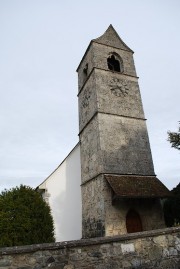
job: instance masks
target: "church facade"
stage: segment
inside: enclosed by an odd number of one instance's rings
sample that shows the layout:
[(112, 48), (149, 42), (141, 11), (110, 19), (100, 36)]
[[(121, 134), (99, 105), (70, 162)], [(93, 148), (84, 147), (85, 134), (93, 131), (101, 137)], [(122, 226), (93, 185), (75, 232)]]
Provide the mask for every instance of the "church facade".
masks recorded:
[[(77, 69), (78, 75), (79, 128), (79, 169), (78, 176), (72, 175), (71, 182), (76, 182), (76, 187), (81, 188), (81, 196), (79, 190), (79, 199), (82, 199), (82, 237), (86, 238), (117, 235), (128, 233), (161, 228), (165, 227), (161, 202), (161, 198), (169, 196), (169, 191), (156, 177), (154, 170), (145, 118), (142, 103), (133, 57), (133, 51), (124, 43), (111, 24), (104, 34), (100, 37), (91, 41)], [(46, 188), (46, 192), (51, 196), (55, 195)], [(45, 189), (42, 184), (37, 188)], [(59, 173), (59, 183), (61, 180), (61, 173)], [(48, 177), (50, 183), (52, 176)], [(60, 190), (57, 182), (56, 188)], [(81, 211), (81, 205), (77, 210)], [(51, 208), (54, 206), (50, 204)]]

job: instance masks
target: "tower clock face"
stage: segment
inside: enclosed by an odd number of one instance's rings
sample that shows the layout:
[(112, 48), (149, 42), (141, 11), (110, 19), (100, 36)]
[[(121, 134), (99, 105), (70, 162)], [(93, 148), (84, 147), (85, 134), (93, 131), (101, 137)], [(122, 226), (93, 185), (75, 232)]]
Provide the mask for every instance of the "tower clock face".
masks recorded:
[(121, 80), (117, 78), (113, 78), (113, 80), (112, 78), (109, 85), (110, 87), (110, 89), (112, 93), (113, 94), (118, 97), (124, 97), (128, 95), (129, 89), (127, 84), (128, 84), (126, 80)]

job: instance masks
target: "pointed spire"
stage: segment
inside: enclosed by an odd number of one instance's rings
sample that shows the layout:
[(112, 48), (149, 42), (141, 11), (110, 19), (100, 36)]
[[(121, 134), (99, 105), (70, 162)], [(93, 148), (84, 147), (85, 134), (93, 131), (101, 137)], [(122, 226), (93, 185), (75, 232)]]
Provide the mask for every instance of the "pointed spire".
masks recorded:
[(117, 33), (113, 26), (112, 27), (111, 23), (103, 35), (91, 41), (95, 42), (110, 46), (125, 50), (133, 52), (122, 40)]

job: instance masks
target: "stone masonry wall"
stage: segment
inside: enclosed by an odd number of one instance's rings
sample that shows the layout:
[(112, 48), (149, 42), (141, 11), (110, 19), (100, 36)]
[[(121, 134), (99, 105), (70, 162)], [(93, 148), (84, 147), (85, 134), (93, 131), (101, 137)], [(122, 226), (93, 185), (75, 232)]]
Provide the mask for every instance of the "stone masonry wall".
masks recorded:
[(0, 269), (46, 269), (50, 268), (55, 269), (119, 269), (123, 268), (126, 269), (174, 269), (180, 269), (180, 228), (171, 228), (169, 229), (157, 230), (146, 232), (126, 235), (117, 237), (97, 238), (85, 240), (73, 241), (57, 243), (36, 245), (18, 247), (6, 248), (0, 249)]
[(164, 228), (165, 226), (164, 222), (164, 218), (161, 205), (159, 199), (127, 199), (125, 200), (121, 199), (123, 200), (118, 200), (114, 202), (113, 206), (109, 203), (106, 200), (106, 217), (105, 215), (106, 224), (105, 226), (106, 236), (110, 236), (117, 235), (127, 234), (126, 223), (126, 216), (129, 210), (132, 209), (139, 213), (142, 223), (142, 227), (144, 232), (145, 231), (156, 229)]
[(117, 200), (112, 202), (112, 192), (111, 188), (108, 183), (104, 178), (104, 175), (99, 175), (99, 176), (88, 182), (82, 185), (82, 197), (84, 202), (82, 204), (82, 224), (83, 238), (120, 235), (127, 233), (126, 224), (126, 216), (129, 210), (133, 209), (139, 213), (141, 219), (143, 231), (165, 228), (164, 219), (162, 208), (160, 203), (160, 199), (123, 199)]
[(82, 190), (82, 200), (84, 201), (82, 204), (82, 237), (84, 238), (99, 237), (105, 236), (105, 218), (106, 200), (110, 200), (112, 195), (108, 195), (108, 190), (111, 191), (109, 187), (109, 190), (107, 186), (107, 181), (104, 180), (104, 176), (103, 175), (99, 175), (99, 176), (81, 186), (82, 187), (81, 192)]
[(98, 116), (100, 139), (100, 146), (103, 159), (104, 173), (112, 174), (111, 173), (123, 175), (123, 174), (144, 175), (154, 175), (154, 170), (151, 153), (145, 121), (129, 118), (116, 116), (114, 115), (100, 114)]

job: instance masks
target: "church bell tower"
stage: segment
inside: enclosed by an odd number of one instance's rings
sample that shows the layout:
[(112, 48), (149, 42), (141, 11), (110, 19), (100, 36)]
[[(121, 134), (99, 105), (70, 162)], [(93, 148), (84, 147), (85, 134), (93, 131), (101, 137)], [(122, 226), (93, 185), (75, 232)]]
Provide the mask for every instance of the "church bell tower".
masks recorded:
[(169, 195), (169, 191), (155, 176), (144, 113), (140, 93), (133, 57), (133, 51), (123, 42), (114, 29), (111, 24), (104, 34), (100, 37), (91, 41), (78, 67), (78, 84), (79, 90), (78, 94), (79, 102), (79, 131), (81, 158), (82, 200), (83, 234), (83, 238), (92, 237), (118, 235), (130, 232), (135, 232), (160, 228), (164, 227), (164, 222), (160, 199)]

